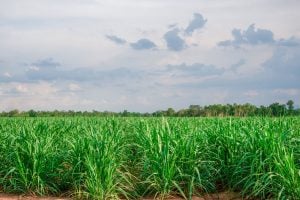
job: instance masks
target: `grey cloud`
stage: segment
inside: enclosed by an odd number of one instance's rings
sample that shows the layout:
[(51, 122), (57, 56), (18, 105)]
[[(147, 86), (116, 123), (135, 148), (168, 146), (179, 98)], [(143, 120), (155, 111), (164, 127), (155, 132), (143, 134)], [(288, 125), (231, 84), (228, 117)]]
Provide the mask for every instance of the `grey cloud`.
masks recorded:
[(223, 74), (225, 70), (222, 68), (217, 68), (216, 66), (212, 65), (207, 65), (199, 63), (195, 63), (190, 65), (183, 63), (179, 65), (169, 65), (166, 67), (168, 72), (172, 72), (174, 76), (192, 76), (201, 77), (215, 75), (219, 75)]
[(180, 51), (186, 48), (186, 46), (187, 46), (185, 42), (179, 35), (179, 29), (176, 28), (176, 29), (171, 30), (167, 32), (164, 34), (164, 38), (167, 44), (168, 49), (174, 51)]
[(224, 40), (226, 41), (221, 41), (216, 44), (219, 46), (237, 46), (235, 45), (234, 45), (232, 41), (230, 40)]
[(245, 59), (241, 59), (236, 63), (234, 63), (234, 64), (230, 66), (230, 70), (234, 72), (236, 72), (238, 68), (246, 63), (246, 60)]
[(262, 90), (266, 90), (280, 88), (299, 88), (300, 84), (294, 79), (286, 80), (288, 79), (283, 79), (282, 78), (280, 82), (280, 76), (276, 76), (270, 77), (271, 76), (266, 76), (266, 74), (255, 74), (257, 75), (249, 76), (243, 76), (232, 78), (230, 78), (225, 76), (213, 77), (204, 81), (201, 81), (193, 83), (194, 82), (188, 83), (190, 82), (175, 85), (175, 87), (184, 88), (225, 88), (233, 90), (253, 90), (257, 89)]
[(17, 71), (15, 71), (11, 70), (3, 73), (0, 73), (0, 83), (17, 82), (24, 82), (26, 81), (26, 77), (24, 75), (24, 71), (21, 69), (16, 68), (15, 70)]
[(255, 25), (253, 24), (249, 26), (247, 30), (243, 32), (243, 35), (246, 41), (251, 44), (268, 43), (273, 43), (274, 41), (273, 36), (273, 32), (269, 30), (265, 29), (260, 29), (259, 27), (256, 31), (255, 29)]
[(56, 67), (58, 67), (62, 65), (58, 62), (54, 61), (54, 59), (52, 58), (45, 58), (47, 59), (40, 60), (36, 62), (31, 63), (30, 67), (29, 68), (26, 72), (26, 76), (29, 80), (36, 80), (40, 78), (43, 80), (53, 80), (60, 76), (59, 72), (61, 71)]
[(295, 38), (296, 37), (292, 37), (288, 39), (283, 39), (283, 38), (278, 40), (277, 43), (277, 45), (282, 46), (290, 47), (299, 46), (300, 44), (300, 43), (299, 39)]
[[(216, 87), (223, 88), (229, 88), (232, 90), (254, 90), (259, 89), (265, 90), (276, 89), (280, 88), (283, 89), (296, 88), (300, 89), (300, 83), (299, 79), (300, 75), (300, 49), (298, 46), (293, 48), (281, 47), (277, 47), (272, 56), (263, 63), (262, 64), (262, 71), (257, 72), (256, 74), (248, 75), (246, 74), (232, 77), (225, 74), (219, 76), (215, 76), (205, 80), (206, 81), (200, 81), (196, 83), (185, 83), (176, 85), (177, 87), (190, 88), (212, 88)], [(242, 59), (237, 65), (243, 63)]]
[(142, 70), (134, 69), (130, 69), (125, 67), (121, 67), (113, 69), (102, 69), (88, 68), (84, 67), (72, 69), (65, 69), (60, 63), (56, 61), (52, 58), (46, 58), (48, 59), (39, 60), (30, 64), (24, 64), (22, 65), (28, 69), (20, 70), (19, 69), (18, 73), (0, 73), (0, 83), (8, 83), (13, 82), (26, 83), (42, 81), (70, 81), (92, 83), (103, 85), (108, 84), (115, 85), (117, 84), (124, 85), (124, 83), (137, 82), (142, 80), (147, 74)]
[(126, 43), (126, 40), (114, 35), (106, 35), (106, 38), (112, 41), (117, 44), (122, 45)]
[(54, 81), (59, 80), (66, 81), (89, 82), (97, 82), (103, 84), (110, 83), (114, 84), (126, 80), (139, 80), (143, 72), (138, 70), (133, 70), (126, 68), (121, 68), (104, 70), (100, 70), (89, 68), (79, 68), (68, 70), (66, 70), (54, 67), (40, 67), (42, 66), (58, 66), (59, 64), (51, 59), (51, 63), (49, 60), (45, 61), (45, 60), (37, 62), (35, 66), (40, 66), (37, 68), (30, 67), (25, 73), (24, 76), (26, 79), (26, 81)]
[(22, 88), (14, 87), (15, 88), (11, 88), (5, 91), (6, 96), (7, 95), (11, 95), (15, 96), (22, 95), (26, 94), (28, 91), (26, 91), (25, 87), (23, 91), (22, 92)]
[[(300, 46), (295, 46), (291, 47), (277, 46), (272, 56), (262, 64), (262, 70), (253, 75), (243, 74), (233, 74), (238, 68), (247, 62), (243, 59), (239, 60), (231, 66), (225, 67), (199, 63), (189, 64), (168, 65), (160, 70), (141, 70), (126, 68), (122, 68), (102, 70), (87, 68), (81, 68), (69, 70), (65, 70), (58, 68), (49, 68), (29, 69), (25, 75), (26, 81), (68, 81), (83, 82), (87, 84), (94, 84), (98, 86), (110, 86), (117, 87), (119, 84), (122, 88), (126, 84), (133, 88), (137, 85), (142, 85), (143, 87), (148, 84), (153, 84), (157, 82), (163, 84), (162, 87), (171, 87), (176, 89), (185, 88), (195, 89), (214, 88), (226, 88), (232, 90), (267, 90), (280, 88), (284, 89), (293, 88), (300, 88)], [(163, 79), (167, 76), (172, 80), (170, 85), (164, 85)], [(52, 63), (59, 64), (52, 59)], [(139, 84), (146, 80), (146, 84)], [(38, 63), (47, 63), (39, 61)]]
[(168, 29), (169, 28), (171, 29), (176, 28), (177, 24), (178, 23), (176, 23), (168, 25)]
[(4, 74), (0, 74), (0, 83), (3, 82), (10, 82), (14, 80), (14, 78), (5, 76)]
[[(180, 51), (186, 48), (187, 46), (185, 40), (181, 37), (179, 36), (180, 32), (190, 35), (195, 31), (202, 28), (206, 24), (207, 20), (207, 19), (202, 18), (204, 17), (199, 13), (194, 13), (193, 19), (191, 20), (186, 28), (181, 30), (177, 27), (177, 23), (172, 24), (168, 25), (168, 29), (173, 29), (165, 33), (163, 37), (167, 44), (167, 48), (172, 51)], [(135, 42), (129, 44), (131, 48), (135, 49), (136, 50), (142, 50), (153, 49), (157, 47), (155, 43), (152, 41), (146, 38), (142, 38)], [(126, 40), (114, 35), (106, 35), (106, 38), (112, 41), (117, 44), (123, 45), (127, 42)], [(198, 44), (193, 44), (194, 47)]]
[(27, 71), (26, 71), (25, 75), (28, 80), (26, 81), (34, 81), (39, 80), (50, 81), (60, 79), (63, 74), (61, 70), (53, 69), (36, 69), (32, 68)]
[(203, 28), (203, 27), (207, 21), (207, 19), (204, 19), (202, 15), (199, 13), (194, 13), (194, 17), (192, 21), (190, 21), (190, 22), (186, 29), (185, 28), (185, 33), (188, 34), (192, 34), (195, 30)]
[(152, 49), (156, 47), (156, 44), (150, 40), (145, 38), (143, 38), (134, 43), (131, 43), (130, 45), (133, 49), (138, 50), (143, 50)]
[(57, 80), (61, 80), (84, 81), (89, 81), (93, 82), (97, 81), (102, 82), (129, 79), (135, 79), (139, 78), (141, 72), (139, 71), (135, 71), (125, 68), (121, 68), (110, 70), (98, 70), (86, 68), (76, 68), (78, 69), (68, 70), (62, 70), (54, 69), (50, 71), (51, 70), (27, 70), (26, 74), (29, 80), (43, 80), (48, 81)]
[(233, 29), (232, 32), (233, 40), (228, 40), (222, 41), (217, 44), (220, 46), (235, 46), (237, 47), (243, 44), (257, 45), (258, 44), (271, 44), (275, 43), (275, 41), (273, 37), (273, 32), (269, 30), (265, 29), (255, 28), (255, 24), (253, 24), (249, 26), (247, 30), (243, 31), (242, 31), (239, 29)]
[(263, 63), (263, 65), (267, 73), (271, 76), (277, 75), (283, 79), (288, 78), (286, 79), (292, 78), (299, 79), (300, 75), (300, 48), (298, 47), (290, 48), (284, 47), (280, 47), (275, 50), (275, 51), (270, 59)]
[(35, 66), (41, 68), (55, 68), (61, 65), (59, 62), (56, 62), (52, 59), (54, 58), (45, 58), (47, 59), (40, 60), (31, 64), (33, 66)]

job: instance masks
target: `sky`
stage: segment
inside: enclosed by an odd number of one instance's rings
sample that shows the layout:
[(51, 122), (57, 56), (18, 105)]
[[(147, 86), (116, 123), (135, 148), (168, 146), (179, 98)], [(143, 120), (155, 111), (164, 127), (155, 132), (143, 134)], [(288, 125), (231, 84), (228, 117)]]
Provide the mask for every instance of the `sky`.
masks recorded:
[(257, 105), (268, 105), (274, 102), (285, 103), (291, 98), (299, 107), (300, 103), (300, 0), (251, 0), (247, 1), (235, 0), (188, 0), (182, 1), (164, 0), (53, 0), (0, 0), (0, 112), (14, 109), (25, 110), (95, 110), (152, 112), (171, 107), (177, 110), (192, 105), (201, 105), (233, 103), (249, 103)]

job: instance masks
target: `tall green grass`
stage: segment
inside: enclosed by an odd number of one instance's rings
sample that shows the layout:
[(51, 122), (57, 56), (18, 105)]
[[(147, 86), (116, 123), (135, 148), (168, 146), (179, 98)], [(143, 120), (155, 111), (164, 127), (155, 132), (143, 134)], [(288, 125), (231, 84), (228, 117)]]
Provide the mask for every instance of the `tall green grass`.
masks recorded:
[(189, 199), (194, 195), (199, 195), (226, 190), (235, 190), (245, 197), (251, 197), (261, 199), (298, 199), (300, 195), (300, 118), (0, 118), (0, 191), (11, 193), (26, 193), (40, 195), (59, 195), (64, 194), (77, 199), (137, 199), (143, 196), (147, 196), (163, 198), (174, 195)]

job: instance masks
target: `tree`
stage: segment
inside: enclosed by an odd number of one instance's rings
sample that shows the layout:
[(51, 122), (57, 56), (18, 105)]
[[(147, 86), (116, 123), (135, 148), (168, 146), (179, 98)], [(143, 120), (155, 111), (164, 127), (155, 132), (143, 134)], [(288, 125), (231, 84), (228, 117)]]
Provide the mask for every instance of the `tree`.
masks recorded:
[(282, 115), (286, 114), (286, 108), (284, 104), (280, 104), (276, 102), (277, 103), (271, 103), (273, 104), (269, 105), (269, 107), (271, 110), (273, 116), (284, 116)]
[(31, 117), (37, 117), (37, 112), (31, 109), (31, 110), (28, 111), (28, 116)]
[(19, 114), (19, 110), (15, 109), (8, 112), (8, 117), (14, 117), (18, 115)]
[(175, 114), (175, 110), (172, 108), (168, 108), (166, 112), (166, 115), (169, 116), (174, 116)]
[(188, 116), (188, 113), (187, 115), (188, 111), (187, 109), (180, 109), (176, 114), (176, 116), (181, 117)]
[(128, 117), (130, 113), (126, 110), (125, 109), (122, 113), (123, 118), (124, 117)]
[(191, 116), (199, 116), (201, 108), (199, 105), (190, 105), (188, 109), (188, 115)]
[(293, 114), (294, 108), (294, 102), (291, 100), (289, 100), (286, 104), (288, 107), (288, 112), (289, 114)]

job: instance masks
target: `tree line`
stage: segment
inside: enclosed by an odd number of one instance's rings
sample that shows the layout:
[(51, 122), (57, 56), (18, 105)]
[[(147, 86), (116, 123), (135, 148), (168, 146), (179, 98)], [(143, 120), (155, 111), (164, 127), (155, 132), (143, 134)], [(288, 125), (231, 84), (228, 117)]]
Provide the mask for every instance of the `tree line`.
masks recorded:
[(4, 111), (0, 113), (0, 117), (76, 117), (80, 116), (99, 117), (108, 117), (112, 116), (121, 117), (159, 117), (163, 116), (172, 117), (219, 117), (234, 116), (238, 117), (259, 116), (268, 116), (272, 117), (283, 116), (300, 116), (300, 108), (295, 109), (293, 100), (289, 100), (286, 104), (281, 104), (277, 102), (273, 103), (268, 106), (256, 106), (249, 103), (243, 104), (216, 104), (205, 106), (195, 105), (191, 105), (187, 108), (176, 111), (172, 108), (168, 108), (167, 110), (161, 110), (151, 113), (130, 112), (126, 110), (121, 112), (99, 111), (94, 110), (92, 111), (75, 111), (71, 110), (65, 111), (60, 111), (56, 110), (52, 111), (38, 111), (32, 110), (24, 111), (20, 111), (16, 109), (6, 112)]

